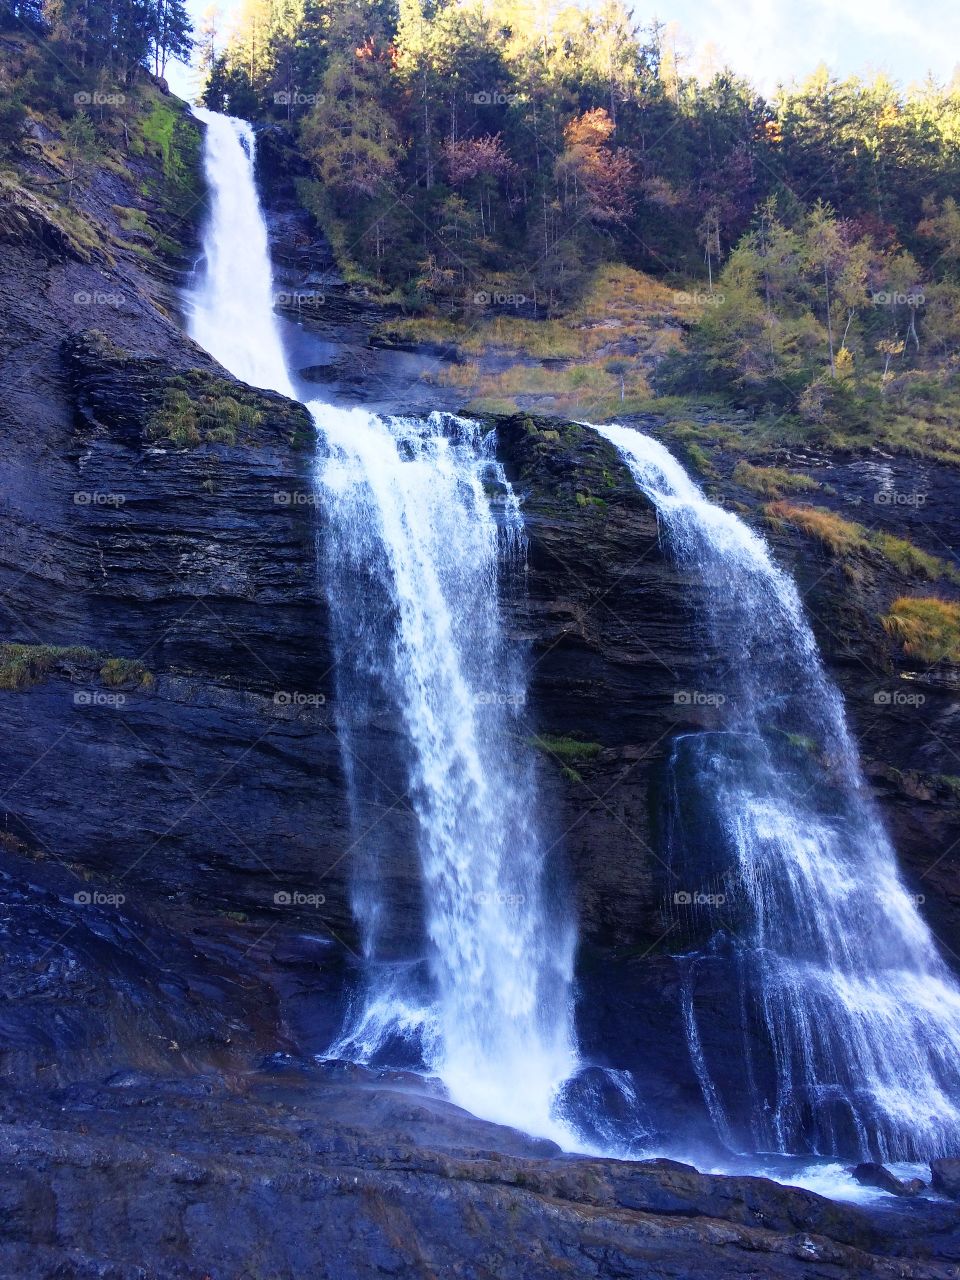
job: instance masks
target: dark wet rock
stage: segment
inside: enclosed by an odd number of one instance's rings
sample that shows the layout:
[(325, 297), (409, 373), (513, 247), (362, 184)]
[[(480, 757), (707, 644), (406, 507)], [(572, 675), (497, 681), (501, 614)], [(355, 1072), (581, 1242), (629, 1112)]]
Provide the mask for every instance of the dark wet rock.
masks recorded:
[(136, 1090), (152, 1077), (177, 1078), (203, 1089), (216, 1073), (247, 1063), (258, 1048), (283, 1042), (276, 998), (256, 975), (259, 965), (255, 947), (248, 956), (235, 927), (220, 927), (217, 939), (195, 933), (196, 917), (174, 907), (160, 916), (128, 885), (106, 885), (58, 861), (38, 862), (26, 859), (8, 845), (3, 852), (3, 906), (0, 910), (0, 948), (3, 954), (0, 1068), (6, 1088), (74, 1088), (80, 1080), (100, 1079), (110, 1088)]
[[(702, 1175), (689, 1163), (662, 1159), (628, 1162), (564, 1155), (554, 1143), (476, 1119), (445, 1099), (442, 1087), (406, 1072), (377, 1070), (337, 1061), (314, 1062), (283, 1042), (278, 1007), (263, 998), (270, 953), (228, 919), (216, 937), (193, 916), (172, 909), (160, 920), (128, 903), (100, 906), (71, 900), (69, 868), (31, 865), (9, 853), (2, 932), (6, 1028), (0, 1113), (0, 1272), (26, 1280), (75, 1275), (231, 1280), (256, 1266), (263, 1274), (350, 1278), (383, 1269), (408, 1277), (447, 1270), (472, 1278), (553, 1276), (560, 1262), (569, 1276), (798, 1277), (814, 1259), (825, 1276), (946, 1277), (960, 1258), (960, 1209), (917, 1201), (909, 1215), (844, 1206), (761, 1178)], [(15, 1025), (31, 1031), (26, 1055), (18, 1059)]]
[(932, 1185), (935, 1191), (952, 1199), (960, 1200), (960, 1159), (954, 1158), (940, 1158), (930, 1162)]
[(338, 361), (327, 364), (317, 364), (301, 368), (297, 371), (300, 378), (310, 383), (325, 383), (337, 381), (343, 374), (343, 365)]
[(882, 1164), (874, 1162), (862, 1162), (851, 1169), (852, 1177), (862, 1185), (876, 1188), (897, 1196), (913, 1196), (924, 1190), (927, 1185), (920, 1179), (901, 1180)]
[(582, 1135), (584, 1141), (599, 1150), (630, 1154), (661, 1145), (668, 1139), (668, 1135), (658, 1129), (644, 1101), (637, 1095), (628, 1074), (594, 1066), (583, 1066), (563, 1085), (558, 1111), (574, 1131)]
[(957, 1255), (958, 1210), (928, 1206), (920, 1217), (833, 1204), (815, 1195), (757, 1178), (702, 1175), (690, 1166), (660, 1160), (635, 1164), (559, 1155), (546, 1145), (474, 1119), (447, 1103), (403, 1089), (348, 1082), (318, 1084), (279, 1078), (272, 1082), (251, 1080), (229, 1095), (213, 1097), (144, 1085), (136, 1107), (105, 1090), (90, 1110), (33, 1099), (0, 1098), (0, 1196), (6, 1210), (0, 1230), (0, 1260), (6, 1272), (28, 1280), (53, 1274), (191, 1277), (231, 1280), (254, 1266), (265, 1274), (348, 1278), (383, 1271), (406, 1278), (448, 1272), (472, 1278), (577, 1276), (590, 1277), (766, 1277), (825, 1276), (948, 1277)]

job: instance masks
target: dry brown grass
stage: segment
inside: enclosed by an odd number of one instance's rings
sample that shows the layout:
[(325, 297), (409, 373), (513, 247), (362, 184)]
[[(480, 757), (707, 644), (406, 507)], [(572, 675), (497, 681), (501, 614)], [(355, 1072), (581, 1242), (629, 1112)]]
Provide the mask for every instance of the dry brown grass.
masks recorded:
[(901, 645), (907, 655), (931, 664), (943, 661), (960, 665), (960, 605), (934, 597), (903, 597), (894, 600), (888, 613), (881, 621), (888, 634)]

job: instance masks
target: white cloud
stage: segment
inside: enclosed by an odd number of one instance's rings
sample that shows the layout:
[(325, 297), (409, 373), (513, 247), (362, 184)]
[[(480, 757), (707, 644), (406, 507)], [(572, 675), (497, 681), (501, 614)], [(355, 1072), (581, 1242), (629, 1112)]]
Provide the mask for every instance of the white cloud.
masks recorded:
[[(726, 0), (675, 0), (668, 11), (660, 9), (661, 21), (677, 20), (698, 48), (712, 42), (718, 46), (725, 61), (769, 95), (778, 84), (806, 78), (821, 61), (840, 76), (881, 70), (903, 84), (922, 79), (930, 71), (941, 81), (951, 78), (960, 50), (960, 7), (936, 4), (933, 0), (919, 0), (908, 9), (903, 0), (805, 0), (800, 4), (782, 0), (744, 0), (735, 8)], [(644, 16), (638, 5), (636, 14), (643, 22)]]

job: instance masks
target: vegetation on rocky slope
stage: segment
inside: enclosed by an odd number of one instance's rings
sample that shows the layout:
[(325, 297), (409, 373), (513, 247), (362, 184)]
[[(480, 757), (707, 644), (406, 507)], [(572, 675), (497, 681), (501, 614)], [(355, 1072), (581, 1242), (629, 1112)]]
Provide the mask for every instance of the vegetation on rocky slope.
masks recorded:
[(115, 657), (107, 658), (87, 646), (56, 646), (7, 642), (0, 644), (0, 690), (22, 690), (40, 682), (56, 672), (72, 675), (96, 676), (104, 684), (112, 688), (126, 686), (149, 687), (155, 678), (139, 660)]
[[(254, 430), (262, 420), (262, 411), (253, 405), (243, 403), (231, 394), (217, 393), (208, 388), (203, 390), (195, 389), (193, 396), (188, 380), (180, 379), (181, 385), (168, 385), (157, 409), (147, 424), (147, 435), (153, 439), (166, 439), (179, 446), (190, 447), (205, 443), (237, 444), (238, 429)], [(225, 389), (230, 384), (220, 384)]]
[[(38, 243), (61, 244), (77, 257), (111, 262), (117, 253), (130, 252), (166, 264), (180, 260), (205, 206), (200, 165), (200, 132), (184, 104), (142, 68), (122, 67), (111, 56), (111, 44), (86, 50), (64, 34), (61, 17), (37, 15), (31, 20), (0, 14), (0, 27), (6, 26), (0, 48), (0, 96), (6, 95), (6, 109), (0, 120), (0, 231), (15, 219), (30, 221)], [(102, 199), (100, 190), (116, 192), (118, 184), (127, 191), (122, 202)]]
[(907, 656), (929, 664), (944, 662), (960, 665), (960, 604), (933, 597), (914, 597), (902, 596), (893, 601), (889, 612), (883, 619), (885, 630), (901, 645)]
[(953, 141), (960, 109), (957, 86), (926, 85), (903, 93), (886, 78), (836, 80), (823, 70), (769, 100), (727, 69), (702, 79), (680, 72), (657, 23), (643, 30), (622, 3), (574, 6), (549, 18), (511, 5), (500, 22), (483, 4), (401, 2), (396, 11), (374, 0), (306, 9), (293, 19), (248, 0), (232, 40), (222, 49), (209, 29), (202, 36), (209, 75), (207, 102), (286, 124), (311, 176), (298, 178), (301, 198), (326, 231), (345, 276), (400, 304), (407, 316), (386, 322), (384, 341), (444, 342), (462, 361), (442, 375), (479, 409), (530, 409), (603, 419), (641, 410), (651, 395), (721, 396), (760, 423), (751, 442), (775, 448), (799, 438), (839, 448), (883, 447), (943, 461), (960, 462), (960, 216), (954, 196), (960, 171)]
[(915, 546), (909, 540), (894, 536), (884, 531), (871, 531), (859, 523), (847, 520), (831, 511), (813, 506), (803, 506), (783, 501), (768, 503), (765, 509), (768, 520), (775, 524), (788, 524), (815, 539), (833, 554), (841, 557), (854, 552), (872, 550), (903, 574), (930, 580), (945, 578), (960, 583), (960, 573), (954, 565)]

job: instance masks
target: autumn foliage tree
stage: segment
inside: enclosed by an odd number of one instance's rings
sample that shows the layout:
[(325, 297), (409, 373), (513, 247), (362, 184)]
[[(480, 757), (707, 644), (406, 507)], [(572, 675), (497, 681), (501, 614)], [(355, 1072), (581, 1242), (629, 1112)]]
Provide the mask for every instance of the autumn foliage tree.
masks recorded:
[[(769, 364), (804, 366), (810, 351), (822, 352), (829, 377), (865, 358), (855, 334), (865, 326), (863, 307), (850, 304), (868, 270), (871, 282), (883, 274), (876, 259), (908, 252), (927, 274), (929, 331), (944, 348), (952, 343), (950, 285), (960, 286), (960, 222), (955, 195), (960, 183), (960, 88), (927, 83), (904, 93), (885, 77), (836, 79), (823, 69), (770, 100), (725, 67), (694, 75), (681, 33), (657, 23), (642, 31), (625, 0), (573, 0), (571, 4), (477, 0), (243, 0), (230, 38), (203, 30), (210, 75), (206, 101), (258, 118), (282, 121), (309, 158), (315, 183), (301, 192), (354, 272), (367, 273), (425, 303), (479, 272), (519, 280), (547, 309), (574, 299), (596, 263), (611, 258), (666, 276), (700, 277), (707, 291), (733, 290), (727, 268), (742, 276), (747, 248), (761, 261), (759, 317), (766, 346), (737, 358), (760, 385)], [(894, 308), (871, 321), (870, 343), (904, 340), (907, 352), (923, 341), (923, 318)], [(778, 356), (773, 315), (793, 334), (796, 359)], [(806, 301), (787, 302), (784, 283), (801, 261)], [(57, 4), (79, 11), (82, 0), (56, 0)]]
[(634, 175), (634, 166), (626, 149), (610, 145), (615, 126), (606, 108), (593, 109), (570, 121), (564, 129), (564, 150), (556, 161), (555, 174), (562, 187), (565, 208), (572, 209), (576, 218), (585, 218), (597, 226), (625, 223), (632, 209), (631, 187)]

